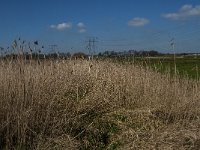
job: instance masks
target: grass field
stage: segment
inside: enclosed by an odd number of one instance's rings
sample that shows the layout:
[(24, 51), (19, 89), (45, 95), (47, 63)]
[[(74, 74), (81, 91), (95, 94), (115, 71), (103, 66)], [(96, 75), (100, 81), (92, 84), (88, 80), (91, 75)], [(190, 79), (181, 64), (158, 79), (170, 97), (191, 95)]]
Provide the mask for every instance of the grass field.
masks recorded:
[(146, 67), (150, 67), (149, 66), (155, 70), (156, 71), (163, 73), (169, 73), (174, 76), (175, 72), (175, 66), (176, 68), (176, 74), (181, 76), (182, 77), (184, 77), (192, 79), (199, 79), (200, 71), (200, 58), (198, 57), (176, 57), (175, 62), (174, 64), (174, 60), (173, 56), (162, 56), (160, 57), (138, 57), (132, 58), (134, 57), (128, 57), (118, 58), (116, 59), (120, 62), (125, 62), (134, 63), (138, 65), (142, 65)]
[(157, 72), (150, 67), (145, 67), (141, 65), (135, 65), (128, 63), (116, 63), (106, 60), (102, 61), (72, 60), (43, 60), (39, 63), (34, 60), (25, 60), (20, 57), (18, 60), (0, 60), (0, 67), (0, 149), (35, 149), (39, 150), (70, 149), (70, 150), (77, 149), (83, 150), (104, 149), (112, 150), (117, 149), (181, 149), (191, 149), (195, 150), (200, 149), (200, 90), (199, 81), (176, 77), (171, 76), (169, 73), (163, 73)]

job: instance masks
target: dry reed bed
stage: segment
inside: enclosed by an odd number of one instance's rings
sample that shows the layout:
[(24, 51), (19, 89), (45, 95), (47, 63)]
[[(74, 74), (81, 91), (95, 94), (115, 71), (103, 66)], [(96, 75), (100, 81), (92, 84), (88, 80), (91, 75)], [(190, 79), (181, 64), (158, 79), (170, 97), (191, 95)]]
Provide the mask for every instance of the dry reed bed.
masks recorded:
[(0, 66), (0, 149), (73, 149), (148, 149), (199, 149), (200, 143), (199, 120), (200, 110), (200, 91), (199, 82), (186, 79), (172, 78), (168, 74), (162, 75), (149, 69), (145, 69), (139, 66), (114, 64), (107, 61), (95, 61), (91, 62), (84, 60), (78, 60), (74, 61), (64, 60), (55, 61), (45, 60), (39, 64), (34, 61), (27, 63), (20, 61), (1, 61)]

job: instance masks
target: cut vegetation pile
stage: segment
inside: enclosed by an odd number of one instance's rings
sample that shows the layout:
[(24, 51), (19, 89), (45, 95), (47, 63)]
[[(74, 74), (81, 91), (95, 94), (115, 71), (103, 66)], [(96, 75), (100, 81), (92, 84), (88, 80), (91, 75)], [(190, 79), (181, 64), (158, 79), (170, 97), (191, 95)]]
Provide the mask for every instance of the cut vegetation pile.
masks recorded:
[(35, 60), (25, 62), (20, 60), (1, 60), (0, 67), (0, 149), (57, 149), (61, 150), (70, 149), (152, 149), (200, 149), (200, 85), (198, 81), (194, 81), (177, 77), (173, 78), (168, 74), (162, 75), (150, 69), (127, 64), (122, 65), (106, 61), (66, 60), (44, 60), (38, 64)]

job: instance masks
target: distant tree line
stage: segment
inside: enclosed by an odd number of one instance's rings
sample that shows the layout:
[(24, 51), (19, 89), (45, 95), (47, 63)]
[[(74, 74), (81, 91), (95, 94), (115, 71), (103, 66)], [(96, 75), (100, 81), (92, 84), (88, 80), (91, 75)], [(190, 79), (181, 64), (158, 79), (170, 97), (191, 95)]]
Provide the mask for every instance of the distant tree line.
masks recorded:
[(138, 57), (136, 56), (140, 57), (142, 56), (144, 57), (151, 56), (149, 57), (158, 56), (162, 55), (162, 54), (155, 50), (145, 51), (144, 50), (138, 51), (134, 50), (130, 50), (128, 51), (124, 51), (120, 52), (122, 51), (118, 52), (114, 51), (109, 51), (101, 52), (97, 55), (100, 56), (105, 56), (109, 57), (118, 56), (134, 56)]
[(62, 59), (84, 59), (88, 58), (88, 55), (82, 52), (79, 52), (72, 54), (70, 52), (64, 53), (49, 53), (45, 54), (41, 53), (31, 53), (25, 52), (27, 53), (19, 54), (15, 54), (11, 53), (11, 54), (2, 55), (0, 58), (3, 59), (16, 59), (20, 57), (22, 57), (28, 60), (31, 59), (41, 59), (39, 60), (46, 59), (59, 59), (57, 58)]
[[(27, 53), (19, 54), (7, 54), (2, 57), (5, 58), (9, 58), (16, 59), (19, 55), (23, 55), (24, 58), (29, 59), (55, 59), (59, 58), (64, 59), (85, 59), (89, 57), (90, 56), (82, 52), (79, 52), (72, 54), (70, 52), (64, 53), (65, 52), (59, 53), (60, 52), (54, 53), (50, 53), (44, 54), (40, 52), (34, 52), (30, 54), (31, 53), (25, 52)], [(157, 51), (153, 50), (147, 51), (142, 51), (131, 50), (127, 51), (122, 51), (118, 52), (114, 51), (107, 51), (101, 52), (93, 57), (113, 57), (128, 56), (143, 57), (147, 57), (147, 56), (151, 57), (163, 55)]]

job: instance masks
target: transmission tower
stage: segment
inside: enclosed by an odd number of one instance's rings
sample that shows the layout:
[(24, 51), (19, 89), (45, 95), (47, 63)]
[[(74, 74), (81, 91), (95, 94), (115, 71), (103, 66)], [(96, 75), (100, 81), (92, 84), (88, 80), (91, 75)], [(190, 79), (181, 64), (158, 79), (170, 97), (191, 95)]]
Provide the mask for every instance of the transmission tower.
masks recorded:
[(56, 53), (57, 51), (57, 45), (53, 44), (55, 45), (49, 45), (50, 49), (50, 50), (52, 53)]
[(175, 76), (177, 72), (176, 69), (176, 58), (175, 45), (175, 39), (173, 37), (170, 41), (170, 45), (172, 46), (174, 58), (174, 68)]
[(54, 53), (55, 51), (56, 53), (57, 45), (49, 45), (50, 49), (50, 51)]
[(95, 56), (96, 50), (96, 44), (98, 41), (97, 42), (97, 37), (89, 37), (88, 41), (87, 42), (87, 46), (86, 47), (89, 53), (89, 57), (93, 59), (94, 54)]

